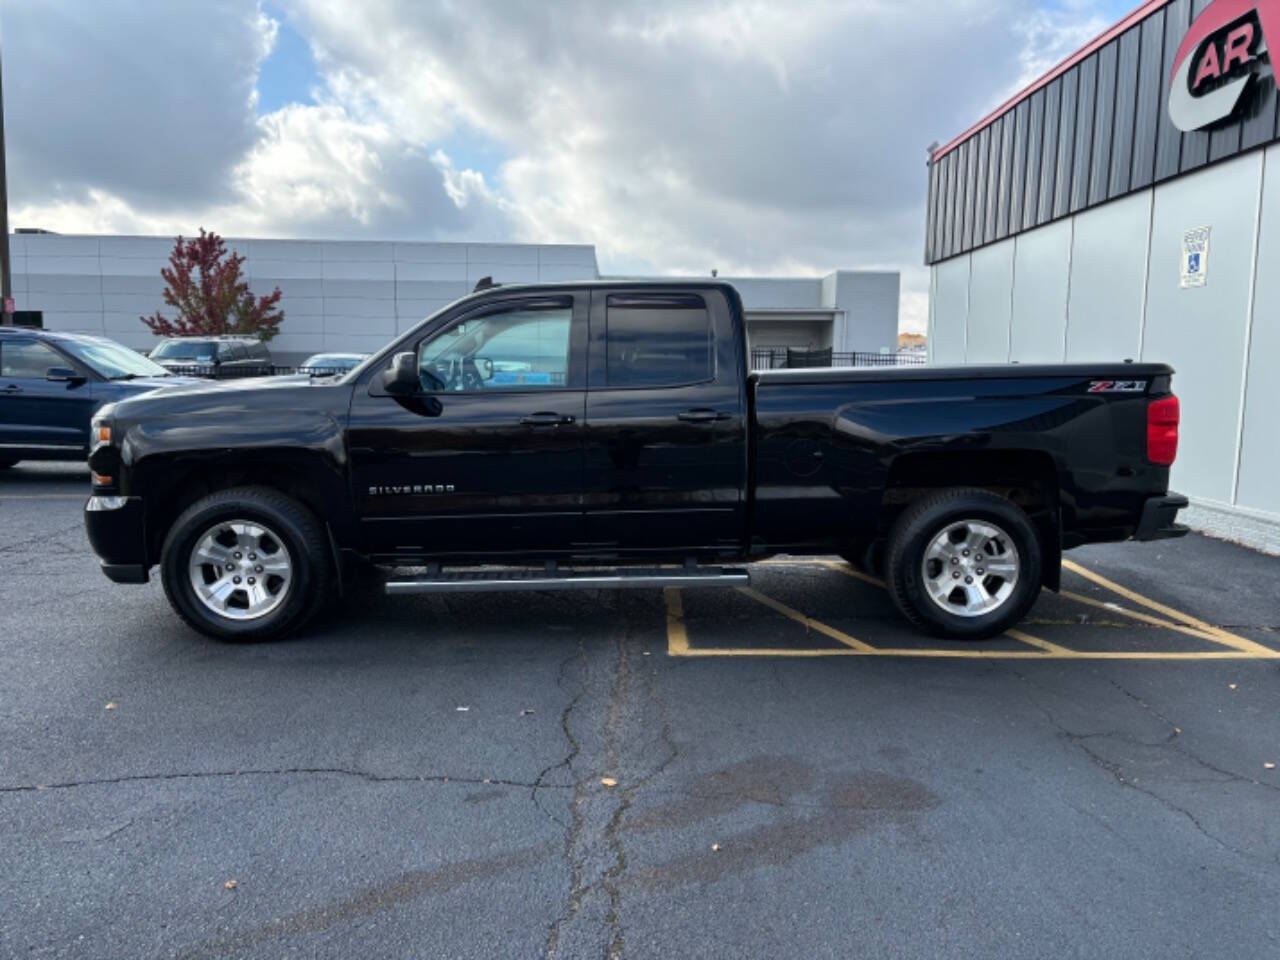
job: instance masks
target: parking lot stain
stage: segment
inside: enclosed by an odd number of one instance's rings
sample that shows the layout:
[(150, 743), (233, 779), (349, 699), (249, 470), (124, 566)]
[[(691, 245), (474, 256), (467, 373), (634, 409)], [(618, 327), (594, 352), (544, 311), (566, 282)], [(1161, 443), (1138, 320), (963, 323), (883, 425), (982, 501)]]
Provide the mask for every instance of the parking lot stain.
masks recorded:
[(430, 869), (409, 871), (380, 883), (367, 886), (352, 896), (290, 913), (236, 934), (210, 941), (179, 955), (187, 960), (210, 957), (267, 955), (254, 949), (277, 938), (320, 932), (347, 921), (371, 916), (430, 895), (440, 894), (471, 882), (530, 867), (556, 854), (556, 844), (541, 844), (487, 857), (464, 860)]
[[(700, 778), (665, 805), (634, 818), (627, 827), (635, 832), (696, 826), (702, 834), (715, 837), (715, 850), (708, 843), (699, 850), (633, 873), (629, 882), (648, 887), (713, 883), (732, 875), (764, 867), (785, 865), (822, 847), (838, 845), (870, 829), (911, 824), (920, 815), (939, 806), (941, 799), (923, 783), (909, 778), (873, 770), (834, 774), (819, 771), (791, 757), (767, 756), (753, 758)], [(735, 820), (754, 805), (772, 809), (769, 822), (745, 829), (718, 830), (717, 820), (734, 814)]]

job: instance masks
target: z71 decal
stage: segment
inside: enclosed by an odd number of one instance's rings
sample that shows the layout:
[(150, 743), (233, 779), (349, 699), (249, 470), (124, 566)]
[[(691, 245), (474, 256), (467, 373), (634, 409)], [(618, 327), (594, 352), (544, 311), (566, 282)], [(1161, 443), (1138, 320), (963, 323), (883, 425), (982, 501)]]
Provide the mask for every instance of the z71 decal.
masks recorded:
[(1091, 382), (1088, 389), (1089, 393), (1146, 393), (1147, 381), (1141, 380), (1128, 380), (1126, 381), (1095, 381)]

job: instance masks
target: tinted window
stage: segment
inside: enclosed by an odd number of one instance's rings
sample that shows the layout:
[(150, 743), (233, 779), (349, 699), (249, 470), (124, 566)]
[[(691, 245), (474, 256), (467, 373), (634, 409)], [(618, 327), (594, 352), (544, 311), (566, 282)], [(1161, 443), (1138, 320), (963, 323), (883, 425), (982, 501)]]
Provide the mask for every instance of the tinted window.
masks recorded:
[(607, 381), (610, 386), (664, 386), (702, 382), (713, 376), (711, 319), (704, 300), (694, 295), (638, 296), (612, 295), (607, 298)]
[(208, 341), (175, 339), (163, 342), (151, 353), (152, 358), (174, 360), (198, 360), (207, 363), (213, 359), (216, 351), (216, 344)]
[(51, 367), (69, 367), (69, 363), (53, 350), (43, 344), (33, 341), (6, 341), (0, 342), (0, 376), (9, 378), (44, 379)]
[(471, 317), (440, 333), (423, 346), (420, 361), (421, 379), (425, 390), (475, 391), (564, 387), (567, 381), (570, 355), (571, 300), (540, 301), (537, 305), (517, 304), (477, 317)]

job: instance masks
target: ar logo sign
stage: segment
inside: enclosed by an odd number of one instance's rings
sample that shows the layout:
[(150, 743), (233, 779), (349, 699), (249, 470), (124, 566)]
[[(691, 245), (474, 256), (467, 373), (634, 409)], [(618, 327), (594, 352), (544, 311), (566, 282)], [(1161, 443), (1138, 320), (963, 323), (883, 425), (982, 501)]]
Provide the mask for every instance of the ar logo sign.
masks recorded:
[(1191, 25), (1174, 58), (1168, 107), (1169, 118), (1178, 129), (1188, 133), (1230, 118), (1239, 108), (1258, 75), (1270, 61), (1267, 49), (1268, 37), (1280, 42), (1280, 0), (1214, 0)]

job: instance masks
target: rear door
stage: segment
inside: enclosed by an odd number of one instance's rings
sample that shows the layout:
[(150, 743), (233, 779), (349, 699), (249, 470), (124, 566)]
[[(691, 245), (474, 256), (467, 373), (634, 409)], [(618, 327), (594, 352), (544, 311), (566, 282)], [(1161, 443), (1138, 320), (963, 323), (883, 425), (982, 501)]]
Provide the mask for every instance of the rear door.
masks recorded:
[(745, 493), (747, 473), (747, 411), (741, 341), (731, 304), (721, 288), (654, 289), (621, 287), (595, 291), (592, 302), (585, 444), (584, 502), (588, 551), (605, 555), (734, 554), (743, 548), (745, 533)]
[(87, 379), (76, 382), (52, 382), (47, 379), (48, 370), (55, 367), (78, 369), (78, 365), (45, 343), (34, 338), (6, 337), (0, 340), (0, 453), (20, 449), (68, 455), (87, 448), (89, 422), (94, 408), (93, 389)]

